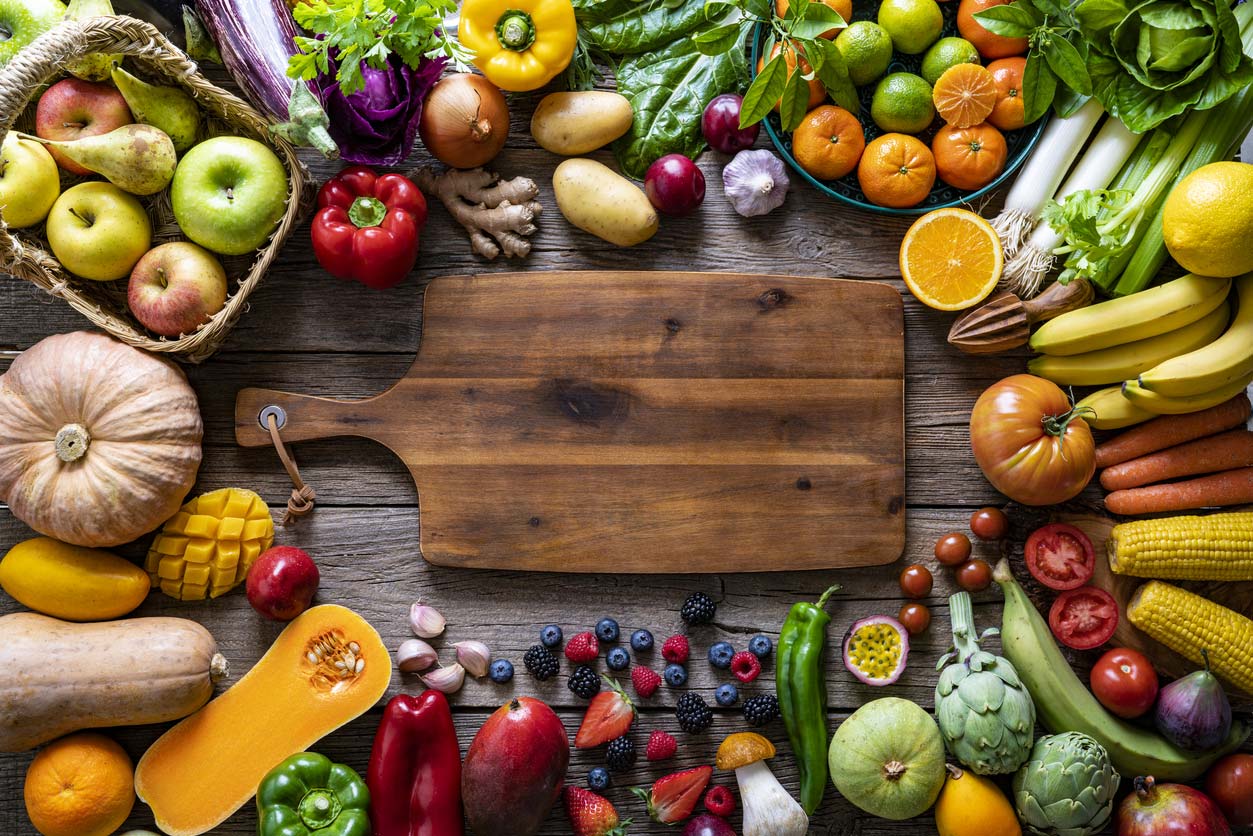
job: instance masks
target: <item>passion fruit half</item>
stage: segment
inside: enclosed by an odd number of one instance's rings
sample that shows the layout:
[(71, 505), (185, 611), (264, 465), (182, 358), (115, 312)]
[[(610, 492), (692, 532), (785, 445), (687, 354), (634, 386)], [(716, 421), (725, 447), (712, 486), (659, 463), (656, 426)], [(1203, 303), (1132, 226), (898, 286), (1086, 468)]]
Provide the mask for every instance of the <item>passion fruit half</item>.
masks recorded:
[(874, 686), (883, 686), (895, 683), (905, 670), (909, 651), (908, 632), (900, 622), (889, 616), (881, 615), (860, 619), (852, 625), (844, 638), (843, 647), (844, 666), (861, 682)]

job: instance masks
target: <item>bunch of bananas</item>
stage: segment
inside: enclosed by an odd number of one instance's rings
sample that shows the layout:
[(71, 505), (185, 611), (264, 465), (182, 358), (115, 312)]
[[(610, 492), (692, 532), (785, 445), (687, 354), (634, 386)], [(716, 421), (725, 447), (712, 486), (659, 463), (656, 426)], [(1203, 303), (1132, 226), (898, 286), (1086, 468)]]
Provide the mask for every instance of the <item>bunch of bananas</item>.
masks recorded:
[(1064, 385), (1103, 385), (1121, 381), (1121, 385), (1103, 389), (1079, 403), (1092, 408), (1097, 416), (1088, 422), (1098, 429), (1113, 429), (1147, 420), (1155, 415), (1193, 412), (1223, 403), (1253, 383), (1253, 273), (1234, 280), (1236, 313), (1233, 319), (1228, 299), (1233, 285), (1232, 279), (1204, 277), (1190, 274), (1154, 288), (1067, 313), (1044, 324), (1030, 339), (1030, 347), (1042, 355), (1029, 362), (1030, 372)]

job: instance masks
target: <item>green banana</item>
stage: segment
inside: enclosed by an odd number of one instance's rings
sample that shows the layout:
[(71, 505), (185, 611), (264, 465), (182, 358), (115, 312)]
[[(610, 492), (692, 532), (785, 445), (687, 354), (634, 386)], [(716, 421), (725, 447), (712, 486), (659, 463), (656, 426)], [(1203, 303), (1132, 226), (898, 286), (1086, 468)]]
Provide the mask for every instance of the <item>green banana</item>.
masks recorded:
[(1138, 406), (1156, 414), (1185, 414), (1216, 406), (1240, 394), (1253, 382), (1253, 372), (1213, 390), (1190, 396), (1174, 398), (1146, 389), (1135, 380), (1127, 380), (1122, 387), (1123, 395)]
[(1101, 430), (1119, 429), (1137, 424), (1155, 418), (1156, 414), (1140, 408), (1122, 395), (1122, 386), (1112, 386), (1092, 393), (1075, 405), (1077, 410), (1085, 410), (1078, 413), (1091, 428)]
[(1045, 323), (1030, 337), (1029, 346), (1041, 354), (1070, 355), (1103, 349), (1148, 338), (1179, 329), (1209, 314), (1225, 300), (1231, 285), (1231, 279), (1203, 277), (1190, 274), (1150, 289), (1063, 314)]
[(1200, 755), (1179, 749), (1154, 732), (1125, 722), (1106, 711), (1079, 679), (1058, 648), (1047, 625), (1012, 574), (1007, 560), (1002, 559), (994, 571), (994, 578), (1001, 587), (1005, 597), (1001, 638), (1004, 656), (1011, 661), (1034, 701), (1040, 721), (1052, 733), (1075, 731), (1089, 735), (1104, 746), (1117, 770), (1124, 776), (1153, 776), (1161, 781), (1188, 781), (1199, 777), (1218, 758), (1239, 748), (1249, 736), (1250, 730), (1242, 720), (1234, 722), (1228, 739), (1217, 749)]
[(1239, 299), (1237, 314), (1229, 329), (1220, 337), (1207, 345), (1164, 361), (1140, 374), (1139, 381), (1142, 387), (1167, 397), (1182, 398), (1216, 390), (1233, 381), (1253, 374), (1253, 273), (1235, 281)]

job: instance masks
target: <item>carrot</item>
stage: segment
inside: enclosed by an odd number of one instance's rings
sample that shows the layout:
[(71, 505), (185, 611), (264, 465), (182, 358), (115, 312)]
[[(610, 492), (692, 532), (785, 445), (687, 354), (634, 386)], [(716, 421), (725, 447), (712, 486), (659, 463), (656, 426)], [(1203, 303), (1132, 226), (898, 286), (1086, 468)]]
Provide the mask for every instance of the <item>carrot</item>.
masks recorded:
[(1234, 467), (1253, 466), (1253, 432), (1239, 429), (1200, 439), (1140, 457), (1110, 467), (1101, 472), (1100, 483), (1105, 489), (1111, 491), (1127, 489), (1183, 477), (1228, 470)]
[(1122, 515), (1133, 515), (1243, 504), (1253, 502), (1253, 467), (1245, 467), (1185, 481), (1114, 491), (1105, 497), (1105, 508), (1111, 512)]
[(1095, 451), (1097, 468), (1106, 468), (1151, 453), (1240, 426), (1246, 422), (1252, 410), (1247, 393), (1243, 393), (1222, 404), (1193, 413), (1161, 416), (1133, 428), (1098, 446)]

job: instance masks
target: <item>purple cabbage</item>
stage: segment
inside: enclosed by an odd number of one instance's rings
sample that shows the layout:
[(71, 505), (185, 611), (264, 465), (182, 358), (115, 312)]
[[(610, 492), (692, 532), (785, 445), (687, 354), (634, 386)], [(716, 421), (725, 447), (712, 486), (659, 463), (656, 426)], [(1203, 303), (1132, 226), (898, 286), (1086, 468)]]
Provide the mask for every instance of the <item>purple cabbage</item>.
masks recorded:
[(363, 88), (349, 95), (342, 94), (333, 74), (321, 76), (318, 81), (324, 107), (330, 119), (329, 131), (339, 147), (343, 159), (358, 164), (386, 166), (397, 165), (409, 156), (415, 143), (424, 100), (442, 74), (445, 64), (445, 58), (423, 59), (416, 70), (403, 63), (396, 55), (392, 55), (384, 71), (362, 64)]

